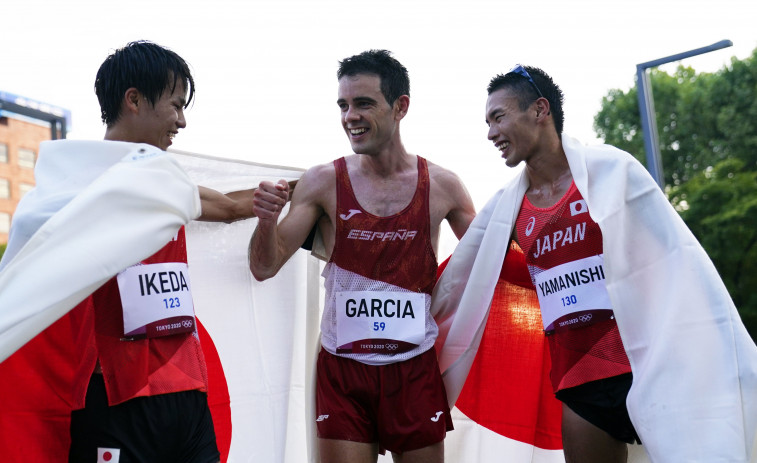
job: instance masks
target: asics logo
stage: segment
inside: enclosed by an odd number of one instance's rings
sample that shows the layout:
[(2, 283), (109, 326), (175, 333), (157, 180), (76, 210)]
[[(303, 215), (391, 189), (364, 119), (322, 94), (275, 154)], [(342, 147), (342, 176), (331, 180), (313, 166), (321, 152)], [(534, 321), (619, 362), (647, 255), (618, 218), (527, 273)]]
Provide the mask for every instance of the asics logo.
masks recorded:
[(348, 220), (355, 215), (361, 213), (361, 211), (360, 210), (350, 209), (348, 213), (349, 214), (340, 214), (340, 218), (344, 220)]
[(526, 236), (530, 236), (535, 226), (536, 221), (535, 217), (532, 216), (529, 220), (529, 221), (525, 229), (525, 234)]
[(443, 413), (443, 411), (438, 411), (437, 413), (436, 411), (436, 416), (430, 418), (430, 420), (434, 422), (438, 422), (440, 418), (440, 417)]
[(329, 418), (329, 415), (327, 414), (325, 415), (319, 415), (316, 420), (318, 422), (320, 422), (324, 421)]

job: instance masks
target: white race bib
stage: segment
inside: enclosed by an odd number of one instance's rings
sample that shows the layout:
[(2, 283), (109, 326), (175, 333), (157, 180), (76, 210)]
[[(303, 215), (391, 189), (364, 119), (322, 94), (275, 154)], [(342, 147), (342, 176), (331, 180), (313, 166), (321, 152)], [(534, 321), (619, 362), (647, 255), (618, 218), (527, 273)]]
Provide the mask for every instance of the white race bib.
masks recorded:
[(194, 331), (195, 327), (194, 311), (188, 272), (187, 263), (155, 263), (157, 264), (135, 265), (118, 274), (117, 278), (123, 310), (124, 330), (124, 337), (142, 336), (155, 337)]
[(427, 295), (423, 293), (390, 291), (346, 291), (336, 293), (336, 335), (338, 352), (361, 352), (394, 353), (407, 351), (423, 342), (425, 338), (425, 311)]
[(542, 272), (535, 276), (536, 290), (540, 305), (544, 330), (550, 331), (587, 325), (612, 316), (612, 307), (605, 283), (605, 276), (603, 268), (603, 255), (597, 255), (557, 266)]

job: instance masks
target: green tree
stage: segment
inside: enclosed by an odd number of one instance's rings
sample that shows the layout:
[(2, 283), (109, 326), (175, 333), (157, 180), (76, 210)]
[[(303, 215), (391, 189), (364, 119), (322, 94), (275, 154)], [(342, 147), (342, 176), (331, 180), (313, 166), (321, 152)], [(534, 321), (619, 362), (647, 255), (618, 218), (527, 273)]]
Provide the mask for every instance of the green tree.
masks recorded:
[[(679, 66), (672, 75), (655, 69), (650, 72), (666, 193), (689, 227), (708, 252), (731, 295), (753, 339), (757, 339), (757, 293), (751, 289), (757, 286), (757, 149), (757, 48), (749, 58), (742, 60), (732, 59), (729, 65), (714, 73), (696, 73), (693, 68)], [(612, 88), (603, 99), (601, 111), (595, 117), (594, 131), (606, 142), (632, 153), (646, 165), (646, 161), (636, 87), (627, 91)]]

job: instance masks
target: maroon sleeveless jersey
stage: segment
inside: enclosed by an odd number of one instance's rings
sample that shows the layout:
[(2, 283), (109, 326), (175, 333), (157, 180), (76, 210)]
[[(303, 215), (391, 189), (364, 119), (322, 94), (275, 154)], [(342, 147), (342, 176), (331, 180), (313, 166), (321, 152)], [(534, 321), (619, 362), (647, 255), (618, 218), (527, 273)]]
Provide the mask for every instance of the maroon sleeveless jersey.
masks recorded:
[(416, 190), (411, 202), (401, 211), (388, 217), (379, 217), (364, 210), (355, 197), (344, 158), (335, 160), (337, 201), (334, 248), (329, 262), (324, 270), (326, 296), (321, 326), (323, 347), (329, 352), (376, 365), (392, 363), (416, 356), (433, 346), (438, 329), (429, 313), (430, 297), (435, 281), (437, 263), (431, 240), (429, 202), (429, 178), (426, 160), (418, 156), (418, 177)]

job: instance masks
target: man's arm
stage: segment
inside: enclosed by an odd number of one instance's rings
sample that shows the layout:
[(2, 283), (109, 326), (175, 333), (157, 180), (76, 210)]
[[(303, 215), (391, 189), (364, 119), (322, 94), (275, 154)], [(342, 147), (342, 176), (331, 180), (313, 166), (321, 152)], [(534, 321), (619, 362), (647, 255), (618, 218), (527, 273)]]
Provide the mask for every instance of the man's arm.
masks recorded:
[(255, 189), (237, 191), (224, 194), (212, 189), (198, 185), (200, 196), (202, 212), (200, 216), (196, 219), (202, 221), (222, 222), (231, 223), (235, 221), (250, 218), (255, 216), (253, 210), (253, 193)]
[[(232, 223), (236, 221), (251, 218), (256, 216), (253, 209), (253, 195), (256, 188), (231, 192), (225, 194), (203, 186), (198, 186), (201, 202), (202, 211), (200, 216), (196, 220), (205, 221)], [(289, 189), (293, 190), (298, 180), (288, 181)]]
[(249, 250), (249, 263), (252, 274), (259, 281), (273, 277), (288, 260), (306, 239), (310, 231), (324, 212), (321, 199), (329, 175), (324, 176), (319, 170), (324, 168), (320, 166), (307, 171), (299, 181), (286, 217), (277, 223), (281, 211), (289, 198), (289, 186), (282, 180), (275, 184), (263, 181), (254, 193), (253, 210), (258, 218), (258, 224), (251, 238)]
[(445, 217), (458, 240), (462, 238), (476, 214), (476, 210), (469, 193), (458, 176), (450, 171), (444, 169), (444, 173), (438, 177), (439, 184), (448, 197), (449, 211)]

